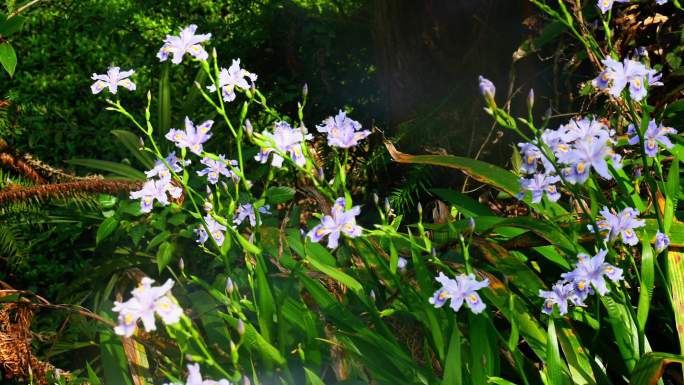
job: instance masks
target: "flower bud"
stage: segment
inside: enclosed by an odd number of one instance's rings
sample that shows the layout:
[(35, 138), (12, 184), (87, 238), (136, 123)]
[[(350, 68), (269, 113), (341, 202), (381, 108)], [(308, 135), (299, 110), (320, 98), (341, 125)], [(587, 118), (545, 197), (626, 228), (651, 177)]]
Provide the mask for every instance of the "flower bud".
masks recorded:
[(244, 125), (244, 130), (246, 134), (250, 137), (252, 136), (253, 132), (253, 127), (250, 120), (248, 119), (246, 119)]
[(470, 217), (468, 220), (468, 229), (469, 233), (473, 233), (475, 229), (476, 224), (474, 218)]
[(212, 50), (212, 57), (215, 58), (217, 57), (217, 51), (215, 47)]
[(182, 257), (180, 257), (178, 265), (179, 265), (179, 269), (182, 271), (184, 271), (184, 261)]
[(531, 88), (529, 91), (527, 98), (527, 106), (529, 110), (533, 110), (532, 109), (534, 105), (534, 99), (535, 95), (534, 94), (534, 90)]
[(240, 319), (238, 319), (237, 324), (237, 331), (240, 336), (244, 335), (245, 331), (245, 326), (244, 322)]
[(493, 100), (495, 96), (496, 88), (494, 84), (489, 80), (480, 75), (479, 78), (479, 86), (481, 94), (487, 99), (491, 99), (493, 102)]
[(369, 294), (369, 295), (371, 299), (371, 300), (375, 302), (376, 298), (376, 295), (373, 289), (372, 289)]
[(379, 204), (379, 195), (378, 197), (377, 193), (373, 193), (372, 196), (374, 204), (377, 205)]
[(421, 219), (422, 217), (423, 210), (422, 208), (422, 204), (419, 202), (418, 201), (417, 208), (418, 215)]
[(390, 203), (388, 198), (386, 197), (384, 200), (384, 209), (386, 213), (390, 213), (391, 209)]
[(147, 92), (147, 96), (148, 104), (148, 106), (151, 100), (151, 91), (148, 90)]
[(401, 257), (398, 258), (397, 265), (398, 269), (401, 271), (405, 270), (406, 267), (408, 262), (405, 258)]
[(226, 290), (229, 295), (231, 295), (235, 289), (234, 284), (231, 278), (229, 277), (226, 282)]
[(237, 362), (239, 357), (238, 354), (237, 347), (233, 341), (230, 341), (230, 348), (231, 358), (234, 363), (236, 363)]
[(667, 235), (658, 231), (656, 235), (655, 242), (655, 249), (657, 254), (659, 254), (668, 248), (670, 244), (670, 241)]

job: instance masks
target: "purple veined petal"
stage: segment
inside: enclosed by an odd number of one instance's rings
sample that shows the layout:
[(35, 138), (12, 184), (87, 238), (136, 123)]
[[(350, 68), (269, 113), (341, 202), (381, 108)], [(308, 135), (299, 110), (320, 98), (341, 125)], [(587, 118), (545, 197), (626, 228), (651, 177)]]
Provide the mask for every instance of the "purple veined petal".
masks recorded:
[(333, 249), (337, 248), (340, 235), (340, 231), (331, 231), (328, 236), (328, 241), (327, 246), (329, 249)]
[(464, 296), (458, 296), (454, 297), (451, 297), (450, 307), (456, 312), (458, 312), (463, 304), (464, 300)]
[(592, 279), (592, 283), (594, 287), (601, 296), (602, 296), (608, 293), (609, 291), (604, 278), (601, 275), (600, 277), (593, 280)]
[(307, 237), (309, 237), (311, 241), (317, 243), (326, 235), (330, 233), (330, 230), (329, 230), (322, 225), (316, 225), (307, 235)]
[(533, 191), (532, 192), (532, 203), (540, 203), (543, 196), (543, 191), (539, 190), (535, 190)]
[(212, 233), (212, 236), (216, 242), (216, 244), (221, 247), (225, 239), (225, 237), (224, 233), (218, 230), (214, 230)]
[(486, 306), (483, 302), (478, 294), (474, 292), (466, 294), (464, 298), (468, 307), (470, 308), (473, 313), (478, 314), (485, 310)]
[(612, 176), (609, 171), (607, 163), (605, 159), (597, 159), (592, 162), (593, 167), (599, 175), (608, 180), (612, 179)]
[(156, 330), (156, 326), (154, 314), (153, 309), (143, 311), (140, 315), (140, 319), (142, 320), (143, 324), (144, 327), (147, 332), (155, 331)]
[(611, 281), (616, 282), (617, 282), (623, 279), (623, 270), (617, 267), (607, 263), (603, 263), (603, 274), (605, 274)]
[(669, 149), (670, 149), (675, 146), (674, 145), (668, 137), (663, 135), (658, 137), (658, 142), (659, 142), (664, 146)]
[(236, 94), (233, 87), (225, 86), (226, 87), (222, 87), (222, 94), (224, 101), (229, 102), (233, 102), (236, 98)]
[(284, 161), (284, 158), (278, 154), (274, 152), (273, 152), (272, 156), (271, 165), (277, 168), (281, 168)]
[(547, 197), (551, 202), (555, 202), (559, 200), (561, 196), (557, 189), (555, 185), (549, 185), (547, 188), (546, 193)]
[(658, 146), (658, 142), (655, 138), (651, 137), (652, 138), (645, 138), (644, 146), (644, 150), (647, 156), (653, 158), (657, 156), (657, 153), (659, 148)]
[(591, 167), (587, 164), (583, 162), (578, 162), (573, 168), (572, 179), (577, 183), (582, 184), (588, 179)]
[(429, 303), (431, 303), (436, 308), (441, 308), (446, 302), (448, 298), (449, 300), (449, 294), (447, 290), (443, 288), (441, 288), (435, 292), (433, 296), (429, 299)]
[(611, 85), (609, 89), (609, 94), (616, 98), (618, 98), (627, 84), (627, 79), (623, 77), (614, 77)]
[(134, 334), (136, 327), (137, 319), (132, 312), (122, 311), (118, 317), (118, 325), (114, 329), (115, 334), (126, 337), (130, 337)]
[(362, 235), (362, 228), (359, 226), (353, 223), (346, 223), (342, 228), (342, 232), (346, 235), (353, 238), (357, 237)]
[(174, 324), (180, 321), (180, 319), (183, 313), (182, 309), (170, 298), (165, 296), (157, 300), (154, 304), (155, 310), (162, 320), (166, 325)]
[(546, 299), (543, 306), (542, 311), (543, 312), (548, 315), (551, 315), (553, 311), (553, 307), (557, 303), (550, 299)]
[(208, 56), (208, 54), (206, 50), (200, 45), (198, 44), (194, 44), (196, 45), (191, 45), (188, 49), (188, 51), (191, 55), (197, 59), (202, 61), (207, 60)]
[(637, 244), (639, 240), (636, 234), (636, 232), (631, 229), (625, 229), (620, 232), (623, 243), (627, 244), (628, 245), (633, 246)]
[(602, 13), (604, 13), (604, 14), (612, 8), (614, 0), (598, 0), (597, 5)]
[(101, 80), (97, 80), (96, 82), (91, 85), (91, 90), (92, 94), (98, 94), (104, 90), (107, 86), (107, 84), (105, 81)]
[(636, 78), (630, 80), (629, 85), (630, 83), (629, 89), (630, 95), (634, 101), (640, 101), (647, 95), (647, 91), (643, 83), (643, 78), (636, 77)]
[(338, 214), (338, 215), (344, 212), (346, 206), (346, 202), (345, 198), (341, 197), (336, 199), (332, 207), (331, 212), (334, 214)]

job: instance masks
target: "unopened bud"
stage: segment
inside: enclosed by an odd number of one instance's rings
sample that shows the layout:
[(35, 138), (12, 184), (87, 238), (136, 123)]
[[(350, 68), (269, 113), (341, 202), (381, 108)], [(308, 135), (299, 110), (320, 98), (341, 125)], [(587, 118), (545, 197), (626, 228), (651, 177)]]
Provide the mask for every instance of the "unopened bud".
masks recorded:
[(475, 229), (476, 224), (474, 218), (470, 217), (468, 220), (468, 231), (471, 233), (473, 233)]
[(308, 85), (309, 84), (305, 83), (302, 88), (302, 94), (304, 98), (306, 98), (308, 94)]
[(422, 218), (422, 211), (423, 213), (422, 205), (419, 201), (417, 205), (418, 216)]
[(238, 319), (237, 324), (237, 331), (240, 336), (244, 335), (245, 331), (245, 326), (244, 322), (240, 319)]
[(376, 295), (374, 291), (375, 290), (371, 290), (369, 294), (369, 295), (373, 302), (374, 301), (376, 300)]
[(151, 91), (148, 90), (147, 93), (147, 95), (148, 105), (151, 100)]
[(378, 197), (377, 193), (373, 193), (372, 196), (374, 204), (377, 205), (379, 204), (379, 195)]
[(391, 209), (390, 203), (388, 198), (386, 197), (384, 200), (384, 209), (386, 213), (388, 213), (392, 210)]
[(250, 120), (248, 119), (246, 119), (244, 125), (244, 130), (246, 134), (250, 137), (252, 136), (253, 132), (253, 127)]
[(231, 358), (234, 363), (236, 363), (237, 362), (239, 357), (238, 354), (237, 347), (233, 341), (231, 341), (230, 344), (230, 348)]
[(534, 105), (534, 100), (535, 96), (534, 94), (534, 90), (531, 88), (528, 93), (527, 100), (527, 105), (528, 109), (532, 109)]
[(181, 256), (178, 263), (179, 267), (179, 269), (182, 271), (184, 271), (184, 260)]
[(217, 51), (215, 47), (212, 50), (212, 57), (215, 58), (217, 57)]
[(403, 258), (404, 257), (399, 257), (397, 262), (397, 266), (400, 271), (403, 271), (406, 267), (408, 262), (407, 259)]
[(229, 295), (233, 293), (234, 289), (235, 289), (234, 284), (231, 278), (229, 277), (226, 282), (226, 290)]
[(487, 99), (491, 99), (493, 102), (493, 100), (495, 96), (496, 88), (494, 84), (489, 80), (483, 77), (484, 76), (479, 76), (479, 86), (481, 94)]
[(433, 247), (431, 250), (431, 253), (432, 257), (437, 257), (437, 252), (436, 248)]

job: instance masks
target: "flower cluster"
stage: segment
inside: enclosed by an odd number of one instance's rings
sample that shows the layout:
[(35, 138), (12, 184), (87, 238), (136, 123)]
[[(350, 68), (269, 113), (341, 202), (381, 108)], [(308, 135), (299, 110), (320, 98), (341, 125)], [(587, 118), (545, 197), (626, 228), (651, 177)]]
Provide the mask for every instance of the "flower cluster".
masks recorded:
[[(218, 246), (222, 245), (225, 239), (225, 232), (227, 229), (227, 227), (219, 223), (210, 215), (206, 215), (204, 219), (207, 228), (212, 237), (215, 241)], [(200, 225), (200, 227), (195, 230), (198, 236), (197, 243), (204, 244), (208, 239), (208, 235), (206, 230), (204, 226)]]
[(179, 148), (183, 149), (187, 148), (196, 155), (201, 155), (203, 150), (203, 144), (213, 135), (209, 132), (213, 124), (213, 120), (208, 120), (195, 127), (194, 123), (187, 117), (185, 119), (185, 130), (181, 130), (173, 128), (164, 136), (171, 141)]
[(586, 298), (596, 290), (602, 296), (609, 292), (605, 278), (613, 282), (617, 282), (623, 279), (621, 269), (604, 261), (608, 250), (600, 250), (595, 256), (591, 257), (585, 254), (579, 254), (577, 262), (573, 271), (561, 274), (562, 279), (554, 284), (551, 291), (539, 290), (539, 296), (545, 299), (543, 309), (546, 314), (551, 314), (555, 305), (557, 306), (561, 315), (567, 314), (568, 308), (568, 301), (577, 306), (583, 306)]
[(180, 64), (185, 54), (187, 53), (199, 60), (207, 60), (208, 54), (201, 44), (207, 41), (211, 38), (211, 34), (200, 34), (196, 35), (197, 26), (192, 24), (187, 27), (182, 29), (178, 36), (167, 35), (162, 46), (157, 55), (160, 61), (166, 61), (170, 53), (173, 57), (171, 61), (174, 64)]
[[(141, 199), (141, 212), (148, 213), (152, 211), (153, 205), (155, 200), (164, 206), (169, 204), (168, 196), (177, 199), (181, 197), (183, 190), (173, 184), (168, 168), (163, 174), (168, 176), (157, 179), (149, 179), (145, 182), (140, 190), (130, 192), (130, 199)], [(148, 173), (159, 172), (154, 169), (147, 172)]]
[(128, 78), (135, 72), (134, 70), (120, 71), (120, 67), (110, 67), (106, 74), (99, 74), (93, 73), (91, 79), (96, 81), (91, 85), (91, 90), (93, 94), (97, 94), (106, 88), (108, 88), (109, 92), (115, 95), (119, 86), (120, 86), (132, 91), (136, 90), (136, 85)]
[[(246, 219), (248, 219), (250, 224), (252, 227), (256, 226), (256, 215), (255, 210), (253, 205), (249, 203), (239, 205), (233, 218), (233, 222), (235, 225), (239, 225)], [(271, 214), (269, 205), (265, 205), (258, 208), (257, 211), (261, 214)]]
[[(188, 376), (184, 385), (231, 385), (231, 382), (225, 379), (215, 380), (207, 379), (203, 379), (200, 370), (200, 365), (196, 363), (194, 364), (190, 364), (187, 366), (188, 370)], [(174, 383), (168, 384), (168, 383), (164, 385), (183, 385), (181, 384)]]
[(328, 236), (328, 242), (327, 247), (334, 250), (338, 245), (340, 235), (344, 234), (349, 237), (354, 238), (362, 235), (362, 228), (356, 224), (356, 216), (360, 214), (360, 206), (355, 206), (345, 212), (346, 202), (345, 198), (338, 198), (333, 205), (330, 215), (325, 215), (321, 220), (321, 224), (316, 226), (308, 232), (307, 237), (313, 242), (319, 242), (323, 237)]
[(171, 295), (170, 291), (174, 283), (171, 279), (167, 280), (162, 286), (152, 286), (154, 280), (148, 277), (144, 277), (137, 288), (132, 291), (132, 298), (125, 302), (121, 302), (115, 301), (113, 311), (119, 313), (118, 318), (119, 325), (114, 328), (116, 334), (128, 337), (134, 334), (138, 319), (141, 319), (146, 331), (156, 331), (155, 314), (159, 316), (165, 324), (173, 324), (178, 322), (183, 312)]
[(358, 145), (359, 141), (371, 134), (370, 130), (363, 130), (359, 131), (362, 127), (360, 123), (347, 117), (345, 112), (340, 110), (335, 117), (329, 117), (324, 120), (321, 125), (316, 126), (317, 130), (322, 133), (327, 133), (327, 142), (330, 147), (349, 148)]
[(592, 82), (593, 85), (601, 90), (608, 90), (609, 94), (616, 98), (619, 98), (624, 88), (628, 86), (630, 97), (635, 101), (641, 101), (647, 94), (647, 90), (646, 86), (654, 86), (663, 85), (660, 81), (661, 75), (654, 70), (647, 67), (643, 63), (625, 58), (622, 63), (609, 57), (602, 61), (606, 68)]
[[(654, 120), (650, 120), (647, 128), (644, 134), (644, 151), (648, 157), (656, 157), (660, 144), (669, 149), (675, 146), (666, 135), (677, 134), (677, 130), (670, 127), (665, 127), (661, 124), (657, 125)], [(627, 134), (629, 137), (629, 144), (634, 145), (639, 143), (640, 139), (634, 124), (629, 124)]]
[[(604, 218), (596, 222), (600, 232), (605, 233), (605, 239), (610, 242), (614, 241), (619, 237), (624, 244), (632, 246), (636, 245), (639, 240), (634, 229), (645, 226), (645, 221), (636, 219), (640, 212), (635, 209), (627, 207), (619, 213), (615, 213), (614, 210), (610, 210), (604, 206), (600, 213)], [(593, 226), (588, 225), (589, 231), (594, 232)]]
[(265, 131), (261, 134), (267, 143), (262, 147), (260, 151), (254, 158), (261, 163), (266, 163), (272, 153), (271, 165), (278, 168), (282, 167), (284, 159), (281, 155), (286, 155), (290, 157), (294, 163), (302, 168), (306, 163), (306, 159), (304, 155), (302, 147), (306, 140), (312, 139), (312, 135), (306, 134), (302, 128), (294, 128), (284, 121), (277, 121), (275, 125), (273, 133)]
[[(219, 74), (218, 83), (218, 87), (221, 89), (223, 100), (227, 102), (230, 102), (236, 99), (235, 89), (249, 90), (251, 86), (247, 81), (248, 78), (253, 84), (257, 79), (257, 75), (244, 69), (240, 68), (240, 59), (234, 59), (231, 66), (228, 69), (222, 68)], [(216, 92), (217, 89), (215, 85), (211, 85), (207, 87), (210, 92)]]
[[(552, 201), (558, 200), (560, 195), (555, 184), (562, 179), (570, 184), (584, 183), (589, 177), (592, 168), (604, 179), (612, 179), (608, 166), (608, 159), (612, 162), (613, 168), (621, 168), (621, 158), (613, 150), (614, 138), (614, 130), (609, 129), (604, 122), (595, 119), (583, 118), (570, 121), (556, 130), (546, 129), (541, 136), (541, 143), (519, 143), (522, 160), (520, 171), (524, 174), (535, 174), (530, 178), (520, 178), (521, 192), (518, 196), (521, 200), (528, 191), (532, 193), (533, 203), (538, 203), (544, 194)], [(556, 169), (552, 160), (545, 155), (550, 152), (560, 169)]]
[(450, 307), (457, 313), (465, 301), (467, 307), (475, 314), (481, 313), (487, 307), (476, 292), (489, 285), (489, 280), (485, 278), (483, 281), (477, 281), (474, 274), (466, 275), (462, 274), (453, 279), (449, 278), (441, 272), (435, 279), (442, 285), (428, 301), (437, 308), (441, 308), (445, 304), (447, 300), (451, 300)]
[(239, 176), (228, 167), (229, 165), (234, 168), (237, 168), (238, 164), (237, 160), (226, 160), (224, 155), (219, 155), (217, 160), (205, 157), (199, 162), (208, 167), (196, 172), (200, 176), (207, 176), (207, 179), (210, 184), (215, 184), (219, 181), (219, 176), (223, 175), (232, 179), (236, 183), (240, 180)]

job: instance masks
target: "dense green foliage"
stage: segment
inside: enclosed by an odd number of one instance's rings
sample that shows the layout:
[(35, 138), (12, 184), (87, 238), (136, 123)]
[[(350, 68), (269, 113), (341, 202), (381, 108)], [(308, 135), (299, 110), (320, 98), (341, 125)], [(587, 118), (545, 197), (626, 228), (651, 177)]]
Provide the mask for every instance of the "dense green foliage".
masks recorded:
[[(522, 44), (516, 60), (542, 52), (558, 40), (579, 64), (566, 79), (580, 78), (579, 92), (567, 96), (583, 105), (581, 113), (556, 130), (555, 117), (535, 112), (541, 97), (516, 98), (527, 110), (518, 115), (486, 79), (479, 80), (486, 112), (497, 126), (529, 144), (512, 150), (511, 169), (466, 157), (442, 154), (412, 155), (402, 153), (387, 141), (384, 148), (368, 114), (377, 94), (364, 88), (375, 74), (372, 65), (349, 51), (366, 32), (328, 22), (368, 11), (368, 3), (310, 2), (144, 2), (133, 7), (129, 1), (51, 3), (30, 20), (25, 40), (12, 40), (13, 47), (40, 47), (39, 55), (27, 55), (9, 86), (14, 114), (0, 135), (29, 146), (46, 158), (106, 174), (106, 179), (77, 177), (45, 168), (1, 143), (0, 156), (10, 172), (0, 183), (0, 245), (10, 281), (65, 305), (55, 306), (27, 291), (0, 290), (0, 310), (33, 303), (34, 355), (72, 373), (54, 382), (102, 384), (183, 383), (198, 385), (190, 373), (201, 368), (202, 376), (246, 384), (597, 384), (680, 384), (684, 355), (684, 274), (680, 163), (684, 156), (684, 140), (656, 123), (682, 129), (681, 67), (669, 53), (682, 51), (681, 4), (615, 6), (612, 13), (600, 14), (592, 2), (576, 8), (532, 0), (547, 19), (536, 41)], [(187, 53), (182, 64), (159, 63), (155, 56), (166, 33), (174, 34), (191, 21), (213, 37)], [(89, 73), (104, 73), (108, 64), (135, 69), (136, 90), (91, 95)], [(235, 85), (235, 101), (207, 90), (238, 55), (243, 68), (260, 75), (253, 85)], [(457, 191), (446, 181), (432, 189), (428, 173), (438, 167), (464, 172), (490, 201)], [(374, 169), (387, 167), (386, 157), (410, 169), (389, 200), (372, 195), (382, 183)], [(622, 73), (610, 66), (610, 57), (636, 66), (626, 89), (609, 96), (597, 75), (608, 75), (614, 86)], [(184, 128), (186, 115), (213, 135), (201, 148), (185, 143), (203, 137), (191, 130), (166, 137), (171, 127)], [(351, 129), (336, 119), (327, 133), (315, 127), (340, 108), (363, 126)], [(18, 382), (44, 383), (45, 371), (23, 367), (15, 375)], [(22, 318), (0, 318), (0, 336), (7, 337)], [(61, 44), (33, 31), (51, 27), (65, 38)], [(158, 295), (144, 277), (175, 284)], [(215, 175), (197, 172), (217, 161), (227, 168)], [(425, 211), (418, 198), (428, 190), (436, 197)], [(642, 87), (659, 71), (664, 85)], [(210, 51), (208, 61), (192, 59), (202, 47)], [(529, 174), (548, 179), (543, 187), (532, 185)], [(652, 56), (630, 54), (644, 43)], [(642, 28), (637, 38), (623, 39), (634, 28)], [(0, 361), (13, 349), (0, 344)], [(653, 22), (655, 9), (669, 15)], [(179, 19), (185, 15), (204, 15), (202, 20)], [(38, 71), (51, 63), (59, 63), (54, 71)], [(635, 27), (629, 20), (652, 20)], [(145, 175), (152, 168), (167, 175)], [(90, 119), (90, 127), (72, 125)], [(253, 219), (239, 217), (251, 209)]]

